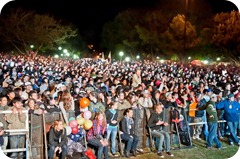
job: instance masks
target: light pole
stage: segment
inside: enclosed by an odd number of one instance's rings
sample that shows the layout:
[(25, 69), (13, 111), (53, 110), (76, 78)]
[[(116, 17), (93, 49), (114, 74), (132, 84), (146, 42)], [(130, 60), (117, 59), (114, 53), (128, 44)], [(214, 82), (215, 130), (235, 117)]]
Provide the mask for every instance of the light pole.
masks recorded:
[(122, 62), (122, 58), (124, 54), (121, 50), (119, 53), (119, 55), (121, 59)]

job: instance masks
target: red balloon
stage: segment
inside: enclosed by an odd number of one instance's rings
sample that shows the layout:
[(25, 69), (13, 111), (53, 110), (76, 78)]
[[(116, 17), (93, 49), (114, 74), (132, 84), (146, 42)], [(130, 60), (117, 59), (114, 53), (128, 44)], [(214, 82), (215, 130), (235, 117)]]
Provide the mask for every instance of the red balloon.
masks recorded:
[(78, 126), (74, 127), (72, 127), (72, 132), (70, 133), (74, 134), (77, 134), (78, 132)]
[(88, 98), (84, 97), (85, 98), (81, 98), (80, 101), (80, 108), (85, 108), (89, 106), (90, 102), (90, 100)]

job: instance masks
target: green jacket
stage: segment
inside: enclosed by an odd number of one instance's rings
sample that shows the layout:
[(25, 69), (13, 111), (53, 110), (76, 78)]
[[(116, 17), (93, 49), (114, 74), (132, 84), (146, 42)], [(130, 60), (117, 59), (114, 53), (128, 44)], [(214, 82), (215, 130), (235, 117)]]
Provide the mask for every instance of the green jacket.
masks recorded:
[[(218, 120), (218, 119), (215, 103), (211, 101), (210, 101), (207, 106), (206, 110), (207, 114), (207, 118), (208, 122), (217, 122)], [(213, 118), (210, 118), (210, 116), (212, 116), (213, 114)]]

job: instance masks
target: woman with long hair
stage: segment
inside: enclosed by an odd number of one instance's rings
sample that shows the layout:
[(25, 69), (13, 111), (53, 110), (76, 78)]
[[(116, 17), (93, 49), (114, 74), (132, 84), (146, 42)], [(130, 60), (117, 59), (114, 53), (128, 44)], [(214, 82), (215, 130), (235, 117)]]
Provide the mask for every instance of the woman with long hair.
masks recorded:
[(118, 120), (117, 102), (113, 102), (108, 105), (109, 109), (105, 112), (106, 116), (107, 124), (107, 142), (111, 136), (111, 151), (113, 155), (113, 157), (118, 157), (118, 155), (116, 153), (116, 142), (115, 142), (116, 140), (118, 128), (118, 123), (117, 118)]
[(97, 112), (94, 121), (93, 119), (93, 124), (92, 128), (88, 131), (87, 135), (87, 139), (89, 144), (92, 145), (97, 148), (97, 159), (102, 159), (102, 154), (104, 151), (104, 155), (105, 159), (108, 159), (108, 141), (106, 140), (107, 134), (107, 124), (105, 114), (104, 112)]
[(60, 120), (55, 120), (51, 128), (50, 127), (49, 136), (49, 150), (48, 154), (50, 159), (53, 159), (54, 157), (54, 153), (61, 153), (61, 159), (65, 159), (67, 154), (67, 139), (66, 130), (63, 126), (63, 122)]
[(67, 112), (72, 111), (74, 111), (75, 105), (74, 107), (74, 102), (73, 98), (68, 90), (63, 90), (65, 91), (62, 91), (60, 95), (58, 97), (58, 104), (62, 112), (64, 120), (66, 121), (64, 122), (68, 124), (68, 120), (69, 116), (67, 113)]

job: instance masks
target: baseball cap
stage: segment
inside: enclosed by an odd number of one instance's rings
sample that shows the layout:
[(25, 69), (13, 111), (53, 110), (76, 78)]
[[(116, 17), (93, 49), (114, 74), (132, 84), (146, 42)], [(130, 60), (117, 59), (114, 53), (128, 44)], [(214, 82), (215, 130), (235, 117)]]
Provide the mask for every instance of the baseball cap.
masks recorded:
[(234, 97), (234, 93), (233, 95), (232, 93), (228, 95), (228, 98)]
[(29, 82), (25, 82), (25, 86), (28, 86), (32, 84)]
[(211, 96), (211, 98), (217, 97), (217, 95), (213, 93)]

